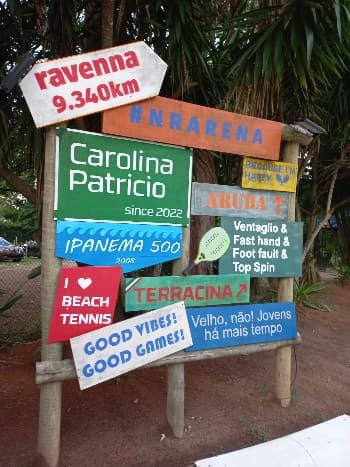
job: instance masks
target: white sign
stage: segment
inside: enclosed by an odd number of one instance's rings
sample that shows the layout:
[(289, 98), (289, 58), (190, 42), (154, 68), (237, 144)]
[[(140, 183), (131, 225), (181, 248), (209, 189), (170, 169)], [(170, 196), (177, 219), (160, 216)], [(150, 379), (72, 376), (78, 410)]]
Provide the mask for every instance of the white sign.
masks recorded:
[(142, 366), (193, 345), (185, 307), (182, 301), (97, 330), (70, 339), (74, 361), (79, 381), (80, 389), (85, 389)]
[(158, 95), (168, 65), (143, 42), (136, 42), (112, 48), (100, 50), (94, 52), (67, 57), (61, 59), (35, 64), (28, 74), (20, 81), (20, 86), (37, 128), (72, 119), (149, 98)]

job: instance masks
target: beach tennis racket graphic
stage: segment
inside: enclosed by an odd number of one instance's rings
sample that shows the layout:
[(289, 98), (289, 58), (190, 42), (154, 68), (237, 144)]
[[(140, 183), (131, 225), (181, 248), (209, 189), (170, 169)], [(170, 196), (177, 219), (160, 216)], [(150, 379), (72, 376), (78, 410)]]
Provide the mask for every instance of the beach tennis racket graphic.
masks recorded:
[(183, 275), (186, 275), (198, 264), (205, 261), (213, 261), (218, 259), (224, 255), (228, 248), (230, 243), (230, 238), (226, 231), (221, 227), (214, 227), (205, 233), (200, 242), (197, 256), (193, 262), (183, 271)]

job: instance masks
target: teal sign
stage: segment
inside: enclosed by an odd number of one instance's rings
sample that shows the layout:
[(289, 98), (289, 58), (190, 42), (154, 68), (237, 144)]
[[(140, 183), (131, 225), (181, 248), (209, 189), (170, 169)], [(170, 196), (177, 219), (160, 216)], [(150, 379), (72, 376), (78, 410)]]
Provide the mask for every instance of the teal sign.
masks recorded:
[(289, 193), (263, 190), (255, 190), (243, 189), (239, 187), (204, 183), (200, 183), (192, 182), (191, 214), (196, 215), (221, 216), (244, 218), (252, 218), (274, 220), (288, 220), (288, 215)]
[(302, 270), (303, 224), (298, 222), (282, 222), (276, 221), (272, 222), (252, 219), (248, 220), (241, 220), (224, 217), (221, 220), (221, 226), (226, 230), (230, 237), (230, 245), (227, 251), (219, 261), (219, 270), (220, 274), (248, 274), (252, 277), (297, 277), (301, 276)]
[(57, 131), (57, 146), (55, 218), (62, 220), (112, 221), (162, 224), (189, 225), (189, 216), (192, 160), (192, 150), (172, 146), (114, 137), (68, 129), (60, 128)]
[(250, 286), (250, 279), (248, 275), (239, 274), (235, 275), (230, 274), (228, 275), (203, 275), (181, 276), (170, 276), (127, 278), (125, 290), (125, 305), (126, 311), (152, 310), (157, 308), (175, 303), (183, 300), (186, 306), (201, 306), (222, 304), (243, 303), (249, 302)]

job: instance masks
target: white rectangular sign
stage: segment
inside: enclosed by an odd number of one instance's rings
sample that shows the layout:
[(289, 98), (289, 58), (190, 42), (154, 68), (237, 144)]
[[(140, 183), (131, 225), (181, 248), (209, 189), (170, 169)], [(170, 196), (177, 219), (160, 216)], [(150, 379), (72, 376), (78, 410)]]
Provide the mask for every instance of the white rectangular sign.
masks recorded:
[(74, 361), (79, 381), (80, 389), (85, 389), (142, 366), (193, 345), (184, 302), (182, 301), (138, 316), (70, 339)]
[(20, 86), (37, 128), (72, 119), (138, 101), (158, 95), (168, 65), (146, 44), (140, 41), (116, 47), (35, 64), (28, 74), (20, 81)]

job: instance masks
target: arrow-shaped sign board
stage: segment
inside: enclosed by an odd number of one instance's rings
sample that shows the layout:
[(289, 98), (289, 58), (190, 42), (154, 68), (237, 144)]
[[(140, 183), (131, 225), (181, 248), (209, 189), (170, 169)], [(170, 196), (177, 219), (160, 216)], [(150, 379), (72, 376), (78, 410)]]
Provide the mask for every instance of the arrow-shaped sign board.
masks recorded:
[(225, 275), (203, 275), (181, 276), (171, 276), (126, 278), (125, 303), (126, 311), (152, 310), (156, 307), (169, 305), (178, 301), (184, 301), (186, 306), (205, 306), (222, 304), (243, 303), (249, 302), (250, 288), (250, 279), (249, 275), (239, 274), (229, 274)]
[(194, 148), (204, 149), (232, 154), (251, 156), (271, 160), (278, 160), (280, 148), (283, 124), (282, 123), (216, 109), (158, 96), (140, 103), (130, 105), (104, 112), (102, 129), (103, 133), (160, 142)]
[(148, 46), (143, 42), (136, 42), (125, 45), (36, 64), (24, 78), (21, 82), (20, 86), (37, 128), (68, 120), (146, 99), (158, 95), (167, 67), (166, 63)]

